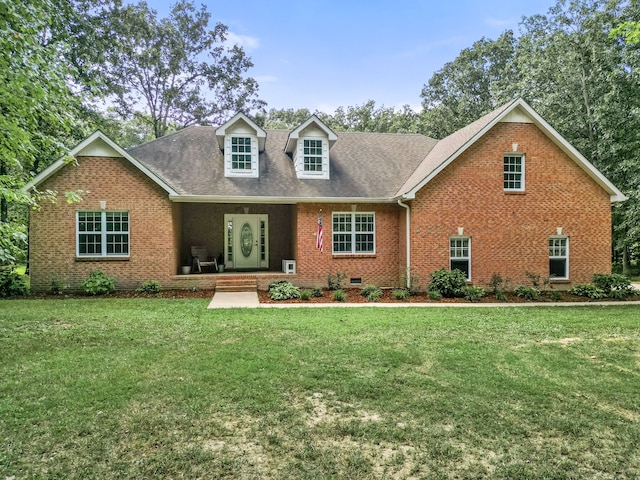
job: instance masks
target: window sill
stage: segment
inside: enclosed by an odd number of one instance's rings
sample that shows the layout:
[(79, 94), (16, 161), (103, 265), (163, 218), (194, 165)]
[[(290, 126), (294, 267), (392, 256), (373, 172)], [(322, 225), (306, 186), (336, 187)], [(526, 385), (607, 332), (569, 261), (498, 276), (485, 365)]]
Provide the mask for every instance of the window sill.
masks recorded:
[(373, 253), (357, 254), (338, 254), (334, 253), (332, 255), (334, 259), (353, 259), (372, 258), (376, 258), (377, 254)]
[(75, 262), (108, 262), (129, 261), (131, 257), (112, 256), (107, 257), (75, 257)]
[(550, 279), (549, 282), (551, 284), (567, 284), (571, 283), (570, 279), (566, 278), (567, 279)]
[(523, 191), (513, 190), (504, 190), (504, 194), (507, 195), (526, 195), (526, 191), (522, 190)]

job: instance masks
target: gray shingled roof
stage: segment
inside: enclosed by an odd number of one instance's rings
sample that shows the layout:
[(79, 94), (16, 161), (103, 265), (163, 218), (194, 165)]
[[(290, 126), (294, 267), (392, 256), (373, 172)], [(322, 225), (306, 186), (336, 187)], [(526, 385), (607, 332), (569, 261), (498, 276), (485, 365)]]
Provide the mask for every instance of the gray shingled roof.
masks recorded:
[(194, 126), (131, 149), (127, 151), (149, 169), (172, 186), (180, 195), (193, 196), (218, 196), (226, 199), (236, 197), (267, 197), (290, 198), (294, 201), (304, 198), (312, 199), (353, 198), (391, 199), (436, 144), (436, 140), (417, 134), (389, 134), (344, 132), (338, 133), (338, 140), (330, 151), (330, 180), (303, 180), (297, 178), (292, 159), (284, 151), (289, 132), (282, 130), (268, 130), (264, 152), (260, 153), (260, 167), (259, 178), (225, 178), (224, 173), (224, 158), (216, 139), (215, 127)]

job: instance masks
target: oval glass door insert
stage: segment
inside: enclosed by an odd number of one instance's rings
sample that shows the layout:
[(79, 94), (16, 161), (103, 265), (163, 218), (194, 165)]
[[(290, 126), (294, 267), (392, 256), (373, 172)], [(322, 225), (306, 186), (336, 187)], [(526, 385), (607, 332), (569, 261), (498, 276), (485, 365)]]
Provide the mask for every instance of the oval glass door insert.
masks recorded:
[(250, 224), (245, 222), (242, 227), (240, 236), (241, 240), (241, 251), (244, 257), (247, 258), (251, 255), (253, 247), (253, 239), (254, 235)]

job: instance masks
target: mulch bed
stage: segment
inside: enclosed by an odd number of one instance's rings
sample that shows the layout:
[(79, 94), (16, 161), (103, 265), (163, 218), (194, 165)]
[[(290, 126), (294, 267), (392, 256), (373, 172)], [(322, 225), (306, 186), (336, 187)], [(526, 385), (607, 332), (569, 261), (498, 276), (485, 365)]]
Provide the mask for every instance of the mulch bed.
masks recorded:
[[(342, 289), (346, 296), (345, 302), (336, 302), (333, 298), (333, 291), (323, 290), (323, 297), (312, 297), (308, 300), (295, 299), (285, 300), (272, 300), (267, 291), (258, 291), (260, 303), (370, 303), (366, 298), (361, 295), (361, 289), (357, 288)], [(393, 297), (393, 290), (389, 290), (385, 289), (382, 296), (377, 303), (432, 303), (436, 304), (457, 303), (471, 303), (463, 298), (444, 298), (440, 300), (430, 300), (425, 291), (416, 295), (411, 296), (404, 300), (398, 300)], [(559, 302), (578, 302), (593, 301), (585, 297), (573, 295), (568, 292), (558, 292), (561, 296), (560, 300), (554, 300), (549, 293), (545, 292), (535, 302), (546, 302), (550, 303)], [(528, 301), (511, 293), (506, 293), (507, 301), (501, 301), (496, 299), (494, 295), (489, 294), (479, 300), (477, 303), (526, 303)], [(640, 295), (634, 295), (627, 298), (627, 300), (640, 300)], [(623, 302), (618, 300), (605, 299), (602, 301)]]

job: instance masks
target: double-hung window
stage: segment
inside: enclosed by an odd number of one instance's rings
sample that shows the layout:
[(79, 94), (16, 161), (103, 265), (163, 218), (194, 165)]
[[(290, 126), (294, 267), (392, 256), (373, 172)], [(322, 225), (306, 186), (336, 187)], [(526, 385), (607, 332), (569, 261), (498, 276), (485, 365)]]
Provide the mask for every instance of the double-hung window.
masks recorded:
[(470, 237), (450, 237), (450, 270), (452, 271), (456, 269), (461, 271), (464, 273), (467, 280), (471, 280), (471, 246)]
[(95, 212), (77, 212), (77, 257), (129, 257), (129, 212), (121, 212), (93, 211)]
[(549, 277), (553, 279), (568, 279), (568, 250), (569, 246), (567, 237), (549, 237)]
[(303, 150), (303, 170), (306, 172), (322, 172), (322, 140), (320, 139), (315, 140), (311, 139), (304, 139)]
[(504, 155), (504, 169), (503, 178), (505, 191), (524, 191), (525, 187), (525, 160), (524, 155), (512, 155)]
[(252, 166), (251, 137), (239, 137), (235, 136), (231, 138), (231, 166), (232, 170), (251, 170)]
[(333, 228), (333, 254), (371, 254), (375, 253), (375, 213), (353, 213), (334, 213), (332, 226)]

